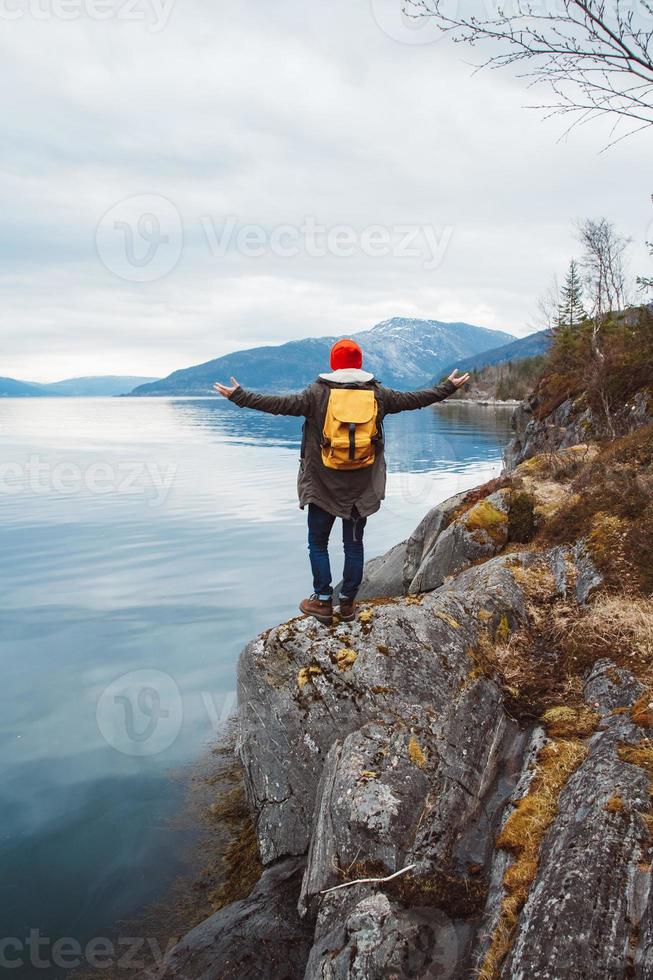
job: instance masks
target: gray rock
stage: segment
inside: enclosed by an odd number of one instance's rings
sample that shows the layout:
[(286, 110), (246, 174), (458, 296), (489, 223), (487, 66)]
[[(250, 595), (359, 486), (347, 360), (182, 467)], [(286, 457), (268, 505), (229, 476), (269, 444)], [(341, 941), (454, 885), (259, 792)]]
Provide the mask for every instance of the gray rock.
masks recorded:
[(581, 539), (572, 546), (572, 556), (576, 574), (575, 591), (577, 601), (581, 604), (586, 604), (593, 592), (602, 585), (604, 580), (594, 564), (588, 552), (585, 539)]
[[(631, 958), (638, 945), (637, 929), (648, 900), (650, 881), (648, 830), (639, 813), (649, 802), (649, 778), (643, 769), (620, 761), (617, 751), (621, 741), (639, 741), (640, 735), (622, 714), (604, 721), (605, 729), (591, 739), (589, 755), (565, 785), (559, 798), (557, 815), (542, 844), (538, 871), (521, 915), (512, 950), (500, 975), (507, 980), (525, 980), (534, 976), (548, 980), (588, 977), (625, 978), (631, 974)], [(611, 797), (618, 797), (623, 808), (613, 813), (605, 807)], [(651, 966), (653, 961), (651, 948), (642, 950)]]
[[(556, 816), (543, 839), (536, 874), (518, 922), (511, 949), (501, 969), (501, 980), (562, 980), (566, 978), (616, 978), (632, 976), (633, 962), (640, 964), (641, 976), (652, 976), (653, 954), (643, 934), (650, 913), (650, 840), (640, 812), (649, 805), (649, 777), (644, 770), (619, 759), (619, 745), (639, 742), (643, 734), (624, 714), (612, 714), (615, 708), (634, 703), (642, 687), (626, 670), (616, 670), (612, 661), (597, 662), (587, 679), (583, 692), (588, 704), (602, 716), (602, 723), (589, 741), (589, 753), (565, 785), (559, 797)], [(502, 877), (514, 859), (506, 852), (498, 850), (494, 858), (488, 898), (473, 950), (473, 969), (479, 970), (498, 922), (504, 893)], [(523, 774), (502, 817), (504, 823), (515, 803), (527, 794), (533, 774), (529, 768), (547, 738), (539, 727), (523, 760)], [(617, 806), (605, 807), (616, 799)]]
[(461, 579), (461, 588), (424, 596), (421, 600), (402, 599), (368, 607), (369, 620), (325, 628), (310, 619), (296, 619), (255, 639), (241, 654), (238, 670), (239, 724), (238, 751), (244, 766), (249, 801), (257, 817), (257, 832), (262, 861), (266, 864), (287, 855), (306, 853), (309, 844), (318, 783), (331, 745), (371, 721), (393, 726), (400, 717), (409, 725), (420, 726), (428, 709), (438, 715), (449, 710), (474, 666), (467, 652), (474, 645), (479, 629), (479, 610), (496, 621), (504, 613), (512, 619), (523, 609), (523, 596), (505, 560), (497, 557)]
[(455, 495), (447, 499), (430, 510), (419, 524), (406, 543), (406, 549), (403, 573), (404, 592), (408, 592), (410, 586), (424, 561), (432, 550), (438, 537), (448, 523), (453, 512), (464, 503), (465, 498), (468, 494), (464, 492)]
[(316, 932), (316, 941), (311, 951), (304, 980), (386, 980), (390, 977), (400, 980), (415, 978), (447, 980), (458, 975), (460, 944), (458, 932), (452, 920), (440, 910), (427, 907), (406, 908), (380, 891), (364, 892), (361, 885), (325, 898)]
[[(409, 593), (416, 594), (438, 588), (448, 576), (454, 575), (477, 560), (489, 558), (498, 553), (508, 541), (508, 513), (511, 490), (503, 489), (491, 494), (445, 528), (436, 538), (430, 548), (425, 550), (423, 559), (408, 588)], [(483, 508), (490, 508), (506, 516), (504, 521), (489, 528), (473, 523), (473, 519)]]
[(156, 980), (278, 980), (301, 980), (313, 940), (314, 924), (308, 919), (300, 920), (296, 908), (304, 862), (294, 857), (281, 862), (267, 869), (248, 898), (220, 910), (189, 933), (170, 951)]
[(504, 451), (505, 469), (510, 472), (523, 461), (544, 452), (550, 453), (571, 446), (625, 434), (652, 421), (650, 392), (644, 387), (611, 417), (609, 424), (589, 408), (583, 396), (575, 400), (568, 398), (544, 418), (538, 419), (533, 415), (538, 406), (537, 396), (530, 396), (515, 409), (511, 420), (515, 435)]
[[(365, 564), (363, 579), (357, 596), (358, 600), (396, 596), (403, 594), (403, 573), (406, 548), (406, 542), (401, 542), (382, 555), (372, 559)], [(337, 592), (339, 595), (339, 586)]]
[[(399, 596), (408, 592), (410, 585), (423, 561), (433, 547), (438, 536), (447, 523), (452, 512), (462, 504), (467, 494), (462, 492), (449, 498), (429, 511), (417, 527), (409, 539), (394, 546), (385, 553), (366, 562), (362, 581), (357, 598), (361, 600)], [(341, 582), (334, 588), (334, 596), (338, 597)]]

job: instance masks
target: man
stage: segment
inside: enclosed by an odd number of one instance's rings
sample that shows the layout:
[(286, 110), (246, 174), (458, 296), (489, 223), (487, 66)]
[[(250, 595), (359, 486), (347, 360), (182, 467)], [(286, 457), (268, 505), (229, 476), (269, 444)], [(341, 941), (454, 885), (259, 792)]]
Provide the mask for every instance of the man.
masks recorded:
[(364, 562), (363, 535), (367, 517), (377, 511), (385, 495), (386, 473), (383, 440), (383, 418), (388, 415), (424, 407), (444, 399), (468, 381), (468, 373), (458, 377), (456, 369), (443, 384), (419, 391), (403, 392), (382, 386), (371, 373), (362, 370), (362, 350), (352, 339), (335, 342), (330, 355), (331, 372), (320, 375), (315, 382), (299, 393), (283, 395), (267, 395), (244, 390), (233, 377), (230, 386), (216, 383), (214, 389), (237, 405), (277, 415), (304, 416), (298, 480), (299, 507), (308, 507), (308, 544), (313, 577), (314, 594), (300, 603), (300, 610), (328, 626), (333, 622), (333, 595), (328, 548), (329, 536), (336, 517), (342, 518), (345, 561), (339, 603), (340, 620), (351, 621), (355, 618), (355, 597), (362, 579)]

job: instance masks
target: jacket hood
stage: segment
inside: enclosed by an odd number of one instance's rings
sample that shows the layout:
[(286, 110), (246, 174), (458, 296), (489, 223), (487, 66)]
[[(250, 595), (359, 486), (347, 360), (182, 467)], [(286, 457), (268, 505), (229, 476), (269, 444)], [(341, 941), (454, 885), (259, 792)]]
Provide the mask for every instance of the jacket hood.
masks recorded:
[(319, 374), (319, 378), (330, 382), (347, 384), (348, 383), (368, 383), (374, 379), (374, 374), (359, 368), (342, 368), (331, 372)]

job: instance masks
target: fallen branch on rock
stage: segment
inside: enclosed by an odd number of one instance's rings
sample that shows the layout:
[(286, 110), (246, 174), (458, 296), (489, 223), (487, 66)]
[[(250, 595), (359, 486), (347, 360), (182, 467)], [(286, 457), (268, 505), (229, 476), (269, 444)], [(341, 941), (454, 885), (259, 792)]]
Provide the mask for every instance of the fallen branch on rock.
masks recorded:
[(381, 883), (388, 882), (413, 869), (416, 865), (414, 863), (386, 877), (373, 877), (357, 879), (343, 883), (339, 885), (321, 891), (320, 894), (324, 894), (354, 885), (364, 883)]

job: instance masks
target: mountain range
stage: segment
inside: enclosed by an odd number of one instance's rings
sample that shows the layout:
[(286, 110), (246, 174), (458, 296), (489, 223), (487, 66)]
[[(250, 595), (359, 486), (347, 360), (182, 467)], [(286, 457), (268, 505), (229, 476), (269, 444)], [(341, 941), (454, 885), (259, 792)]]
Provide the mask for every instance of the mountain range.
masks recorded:
[(508, 343), (459, 360), (450, 362), (444, 369), (442, 373), (448, 373), (455, 367), (464, 372), (481, 369), (488, 366), (517, 361), (540, 355), (545, 354), (550, 346), (551, 336), (550, 330), (546, 329), (531, 334), (523, 338), (515, 339)]
[[(364, 349), (364, 368), (371, 371), (385, 384), (402, 389), (413, 388), (428, 385), (447, 365), (484, 351), (497, 348), (515, 340), (514, 335), (462, 322), (449, 323), (433, 320), (396, 317), (380, 323), (368, 330), (349, 335)], [(159, 381), (138, 386), (131, 394), (140, 396), (201, 395), (213, 393), (212, 385), (217, 380), (227, 381), (233, 375), (244, 386), (258, 390), (283, 392), (301, 389), (313, 381), (318, 374), (328, 369), (330, 348), (338, 338), (330, 336), (291, 341), (277, 346), (258, 347), (234, 352), (198, 365), (176, 371)]]
[(137, 376), (99, 376), (91, 377), (74, 378), (46, 384), (27, 382), (5, 377), (0, 377), (0, 397), (42, 397), (63, 396), (76, 397), (113, 396), (127, 394), (136, 386), (156, 380), (152, 378)]

